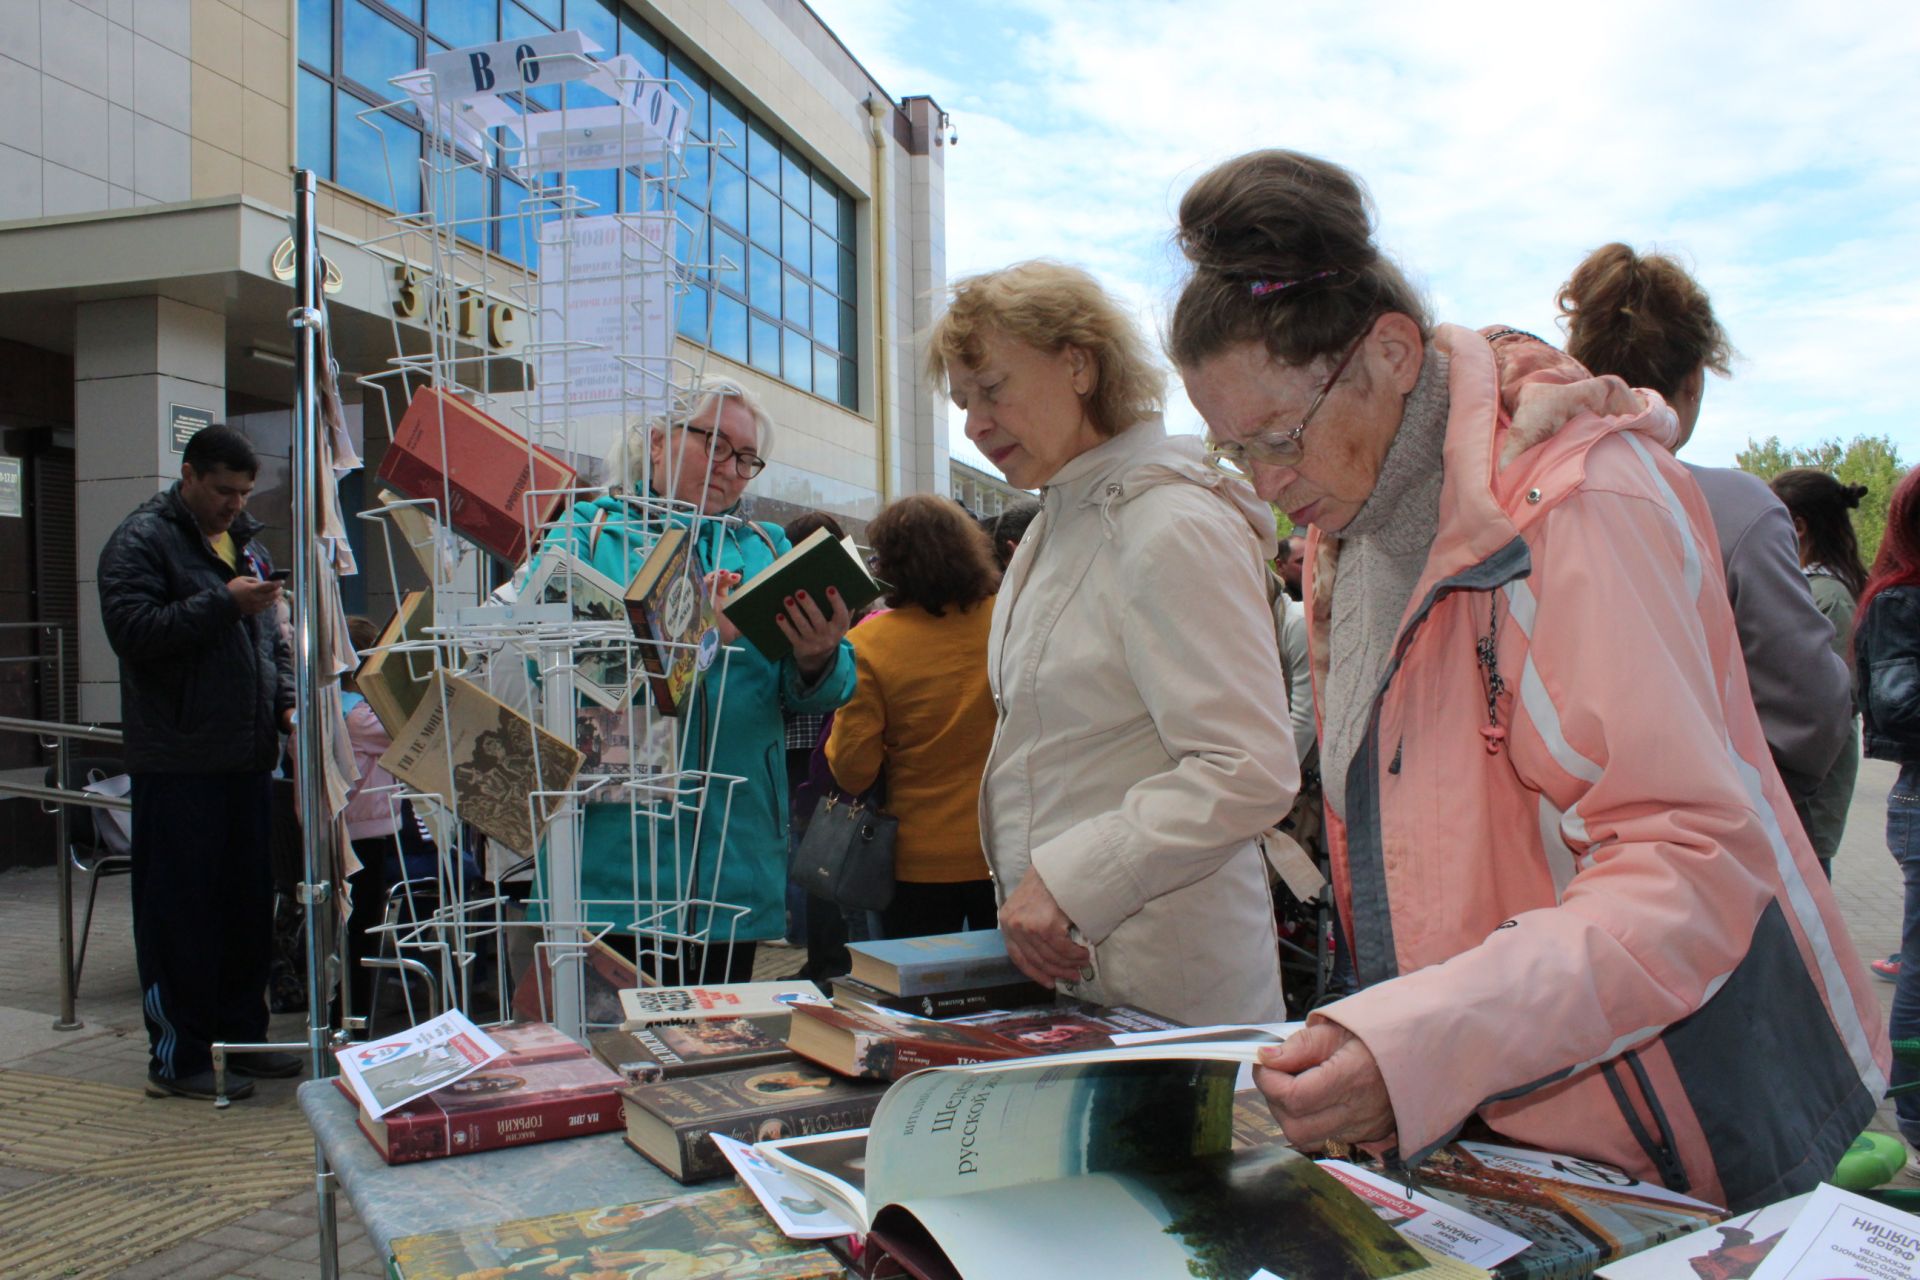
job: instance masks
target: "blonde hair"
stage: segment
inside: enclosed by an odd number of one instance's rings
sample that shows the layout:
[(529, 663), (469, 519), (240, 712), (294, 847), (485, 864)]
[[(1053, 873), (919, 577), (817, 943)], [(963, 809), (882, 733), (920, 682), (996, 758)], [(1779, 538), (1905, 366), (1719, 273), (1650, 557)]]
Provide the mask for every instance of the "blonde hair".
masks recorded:
[(608, 488), (635, 490), (650, 458), (649, 446), (652, 435), (685, 426), (717, 406), (724, 397), (737, 401), (752, 417), (755, 427), (755, 449), (762, 459), (771, 459), (775, 426), (770, 415), (756, 395), (732, 378), (717, 377), (705, 379), (689, 389), (676, 393), (673, 406), (666, 414), (630, 421), (621, 439), (604, 464), (604, 475)]
[(984, 356), (983, 340), (995, 332), (1050, 354), (1071, 346), (1087, 352), (1095, 364), (1095, 385), (1084, 398), (1087, 415), (1095, 429), (1107, 436), (1163, 408), (1166, 378), (1132, 320), (1087, 271), (1050, 260), (1033, 260), (961, 279), (951, 286), (951, 303), (935, 323), (929, 339), (926, 372), (933, 385), (945, 389), (952, 365), (975, 369)]

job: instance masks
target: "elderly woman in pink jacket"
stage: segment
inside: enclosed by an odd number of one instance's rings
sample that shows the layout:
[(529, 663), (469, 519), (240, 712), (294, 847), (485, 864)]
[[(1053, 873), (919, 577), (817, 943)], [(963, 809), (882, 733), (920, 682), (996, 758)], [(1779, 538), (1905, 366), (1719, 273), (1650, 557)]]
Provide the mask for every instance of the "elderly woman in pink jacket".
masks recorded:
[(1255, 1075), (1294, 1143), (1386, 1142), (1411, 1164), (1467, 1126), (1592, 1159), (1739, 1210), (1813, 1187), (1875, 1112), (1889, 1058), (1874, 996), (1773, 764), (1753, 707), (1707, 509), (1695, 484), (1665, 449), (1676, 419), (1659, 395), (1596, 377), (1529, 334), (1434, 325), (1399, 270), (1374, 245), (1368, 198), (1343, 168), (1297, 153), (1264, 150), (1206, 173), (1182, 199), (1178, 239), (1194, 270), (1174, 310), (1169, 347), (1220, 457), (1311, 532), (1306, 588), (1337, 899), (1362, 989), (1322, 1010)]

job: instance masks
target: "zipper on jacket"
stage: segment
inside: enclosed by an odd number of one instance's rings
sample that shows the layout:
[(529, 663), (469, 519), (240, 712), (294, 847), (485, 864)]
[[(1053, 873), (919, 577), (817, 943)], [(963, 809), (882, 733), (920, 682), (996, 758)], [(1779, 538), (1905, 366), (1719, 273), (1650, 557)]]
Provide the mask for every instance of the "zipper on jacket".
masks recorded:
[(1404, 736), (1397, 742), (1395, 753), (1388, 767), (1388, 774), (1397, 775), (1401, 772), (1401, 768), (1404, 745)]
[[(1648, 1156), (1668, 1189), (1683, 1193), (1690, 1189), (1691, 1182), (1675, 1150), (1675, 1139), (1665, 1113), (1637, 1051), (1629, 1050), (1618, 1059), (1602, 1065), (1602, 1073), (1615, 1102), (1635, 1139)], [(1659, 1139), (1648, 1133), (1620, 1078), (1618, 1067), (1624, 1061), (1634, 1077), (1640, 1093), (1659, 1130)]]

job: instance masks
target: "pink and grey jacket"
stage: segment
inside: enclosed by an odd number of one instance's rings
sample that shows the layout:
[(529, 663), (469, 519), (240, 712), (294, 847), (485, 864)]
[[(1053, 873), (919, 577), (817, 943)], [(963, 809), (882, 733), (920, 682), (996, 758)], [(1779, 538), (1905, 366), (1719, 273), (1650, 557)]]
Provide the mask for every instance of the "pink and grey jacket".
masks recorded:
[[(1329, 821), (1337, 897), (1363, 990), (1317, 1013), (1353, 1031), (1375, 1056), (1391, 1095), (1401, 1155), (1414, 1164), (1475, 1115), (1506, 1138), (1594, 1159), (1739, 1211), (1811, 1189), (1870, 1120), (1885, 1086), (1890, 1051), (1876, 998), (1772, 762), (1752, 701), (1710, 517), (1697, 487), (1665, 447), (1676, 420), (1659, 396), (1591, 375), (1563, 354), (1523, 333), (1441, 326), (1434, 341), (1449, 358), (1449, 406), (1439, 533), (1410, 601), (1347, 779), (1343, 823)], [(1317, 686), (1323, 688), (1338, 542), (1314, 532), (1309, 551), (1310, 644)], [(1489, 684), (1476, 651), (1493, 621), (1499, 744), (1488, 748)]]

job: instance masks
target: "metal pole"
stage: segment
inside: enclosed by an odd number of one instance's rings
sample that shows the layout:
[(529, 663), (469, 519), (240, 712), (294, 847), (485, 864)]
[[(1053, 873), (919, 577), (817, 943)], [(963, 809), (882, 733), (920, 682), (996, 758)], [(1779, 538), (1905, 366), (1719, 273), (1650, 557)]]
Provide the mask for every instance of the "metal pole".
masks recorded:
[[(76, 1012), (72, 910), (73, 888), (67, 804), (57, 803), (54, 807), (58, 879), (60, 958), (60, 1018), (52, 1025), (55, 1030), (69, 1031), (81, 1028)], [(57, 626), (48, 628), (55, 640), (55, 696), (58, 702), (57, 720), (66, 720), (64, 632)], [(68, 738), (61, 734), (55, 741), (56, 784), (63, 789), (70, 785)]]
[[(332, 825), (325, 806), (318, 707), (315, 589), (319, 576), (314, 523), (319, 510), (319, 363), (322, 357), (322, 262), (315, 219), (317, 180), (310, 169), (295, 174), (295, 308), (288, 316), (294, 334), (295, 372), (292, 455), (293, 619), (298, 758), (297, 784), (302, 803), (303, 897), (307, 937), (308, 1043), (312, 1076), (322, 1079), (327, 1061), (329, 1014), (323, 983), (326, 971), (321, 944), (330, 896), (326, 879), (329, 853), (324, 840)], [(316, 1138), (315, 1187), (322, 1280), (334, 1280), (339, 1275), (335, 1178)]]

